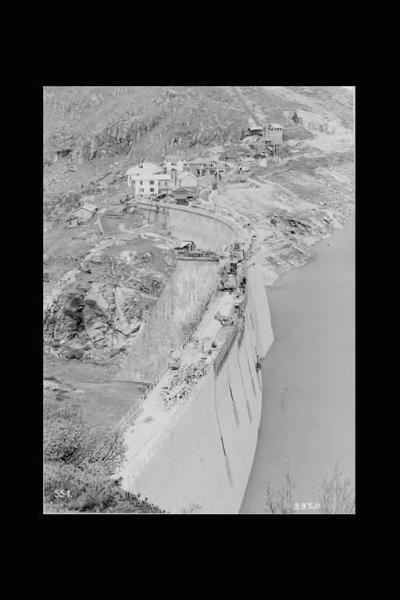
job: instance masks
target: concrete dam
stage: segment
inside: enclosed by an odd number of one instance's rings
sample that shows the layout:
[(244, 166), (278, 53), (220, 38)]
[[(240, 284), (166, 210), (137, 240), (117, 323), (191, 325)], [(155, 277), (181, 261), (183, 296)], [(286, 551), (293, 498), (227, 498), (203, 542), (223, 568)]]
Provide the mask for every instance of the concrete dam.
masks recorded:
[[(190, 209), (169, 211), (167, 227), (171, 227), (175, 236), (193, 240), (204, 249), (219, 250), (240, 239), (244, 247), (244, 259), (240, 266), (243, 285), (236, 289), (217, 289), (216, 282), (213, 295), (191, 339), (180, 348), (180, 365), (177, 371), (167, 367), (156, 385), (144, 400), (141, 412), (127, 424), (124, 435), (127, 449), (124, 463), (117, 476), (122, 477), (122, 486), (133, 493), (139, 493), (170, 513), (238, 514), (247, 485), (256, 449), (262, 406), (262, 384), (259, 360), (265, 356), (273, 341), (273, 335), (268, 301), (260, 268), (251, 262), (251, 244), (243, 233), (219, 217)], [(207, 285), (211, 286), (211, 275)]]

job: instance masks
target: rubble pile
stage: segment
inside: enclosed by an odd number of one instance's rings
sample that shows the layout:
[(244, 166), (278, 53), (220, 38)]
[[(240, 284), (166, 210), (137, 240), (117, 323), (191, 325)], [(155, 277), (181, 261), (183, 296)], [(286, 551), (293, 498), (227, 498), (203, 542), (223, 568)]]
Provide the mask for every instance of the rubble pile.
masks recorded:
[[(164, 278), (160, 273), (155, 273), (149, 268), (153, 260), (153, 255), (150, 251), (141, 252), (133, 250), (122, 250), (115, 256), (115, 248), (118, 244), (112, 238), (104, 240), (95, 247), (84, 259), (81, 264), (81, 270), (90, 274), (95, 280), (112, 281), (116, 285), (131, 288), (137, 292), (157, 297), (161, 294), (164, 288)], [(165, 264), (168, 271), (172, 271), (174, 264), (165, 260)]]
[(129, 264), (141, 262), (139, 263), (145, 264), (151, 262), (153, 258), (151, 252), (142, 252), (142, 253), (132, 250), (125, 250), (119, 253), (119, 259)]
[(187, 397), (196, 383), (204, 376), (207, 370), (207, 364), (205, 364), (204, 359), (200, 359), (197, 363), (182, 366), (172, 377), (168, 385), (162, 389), (162, 400), (164, 407), (168, 409), (175, 405), (178, 401)]
[(234, 318), (233, 320), (232, 316), (227, 316), (223, 315), (220, 311), (217, 311), (214, 315), (214, 319), (218, 320), (223, 326), (231, 325), (234, 324)]
[(46, 194), (44, 198), (44, 216), (50, 223), (58, 224), (66, 221), (67, 218), (76, 210), (80, 207), (81, 201), (81, 194), (73, 192), (72, 193), (50, 194)]
[(354, 208), (349, 204), (346, 212), (339, 213), (335, 210), (322, 206), (313, 206), (311, 210), (294, 214), (283, 211), (276, 211), (265, 217), (265, 222), (270, 228), (264, 240), (267, 244), (263, 251), (265, 264), (273, 268), (277, 273), (281, 273), (292, 267), (304, 265), (309, 261), (312, 255), (312, 246), (320, 239), (335, 229), (340, 229), (350, 216)]
[(134, 320), (143, 321), (148, 311), (149, 307), (148, 301), (143, 301), (140, 296), (133, 294), (125, 300), (122, 306), (122, 310), (126, 320), (129, 322)]
[(306, 222), (307, 217), (302, 221), (299, 217), (295, 218), (282, 214), (276, 214), (268, 219), (270, 224), (275, 226), (279, 226), (280, 230), (284, 229), (289, 230), (293, 233), (299, 232), (300, 233), (309, 233), (311, 228), (309, 223)]
[(158, 296), (161, 294), (165, 284), (161, 279), (149, 274), (140, 279), (135, 282), (138, 290), (143, 293), (153, 296)]

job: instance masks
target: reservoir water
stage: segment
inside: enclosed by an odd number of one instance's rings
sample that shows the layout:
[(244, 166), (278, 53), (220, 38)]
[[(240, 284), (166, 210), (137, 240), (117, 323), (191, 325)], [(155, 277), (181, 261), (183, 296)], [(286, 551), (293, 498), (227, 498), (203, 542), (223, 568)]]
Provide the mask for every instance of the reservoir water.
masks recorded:
[[(262, 364), (263, 390), (263, 405), (258, 444), (251, 474), (240, 514), (265, 513), (266, 490), (268, 483), (274, 490), (282, 487), (284, 475), (289, 470), (295, 484), (293, 502), (304, 503), (316, 503), (324, 476), (330, 478), (336, 469), (354, 483), (355, 471), (355, 227), (353, 221), (329, 238), (321, 241), (315, 248), (316, 256), (309, 264), (285, 274), (268, 291), (275, 340)], [(313, 514), (313, 509), (300, 512)]]

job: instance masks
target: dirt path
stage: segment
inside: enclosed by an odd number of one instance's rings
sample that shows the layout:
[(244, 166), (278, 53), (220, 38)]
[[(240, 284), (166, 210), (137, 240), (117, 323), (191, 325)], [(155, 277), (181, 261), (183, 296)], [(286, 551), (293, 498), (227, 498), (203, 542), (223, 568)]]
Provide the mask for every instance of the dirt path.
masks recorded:
[(232, 89), (235, 96), (239, 101), (244, 108), (246, 112), (250, 115), (251, 120), (253, 121), (255, 126), (262, 126), (252, 110), (251, 110), (243, 96), (240, 91), (237, 87), (232, 86), (231, 89)]

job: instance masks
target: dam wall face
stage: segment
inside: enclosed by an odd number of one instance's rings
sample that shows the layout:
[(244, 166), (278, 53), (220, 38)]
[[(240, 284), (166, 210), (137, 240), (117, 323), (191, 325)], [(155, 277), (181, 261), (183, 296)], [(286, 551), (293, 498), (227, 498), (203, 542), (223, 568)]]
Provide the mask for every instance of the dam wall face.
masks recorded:
[(269, 307), (260, 269), (255, 266), (249, 266), (247, 276), (247, 299), (243, 332), (238, 333), (224, 361), (217, 372), (212, 367), (193, 389), (189, 398), (171, 415), (165, 417), (165, 421), (155, 434), (137, 443), (135, 451), (128, 454), (123, 473), (123, 487), (134, 493), (139, 493), (169, 512), (175, 513), (190, 512), (214, 514), (238, 514), (245, 491), (255, 454), (262, 407), (262, 392), (261, 371), (256, 367), (257, 357), (264, 357), (273, 341)]

